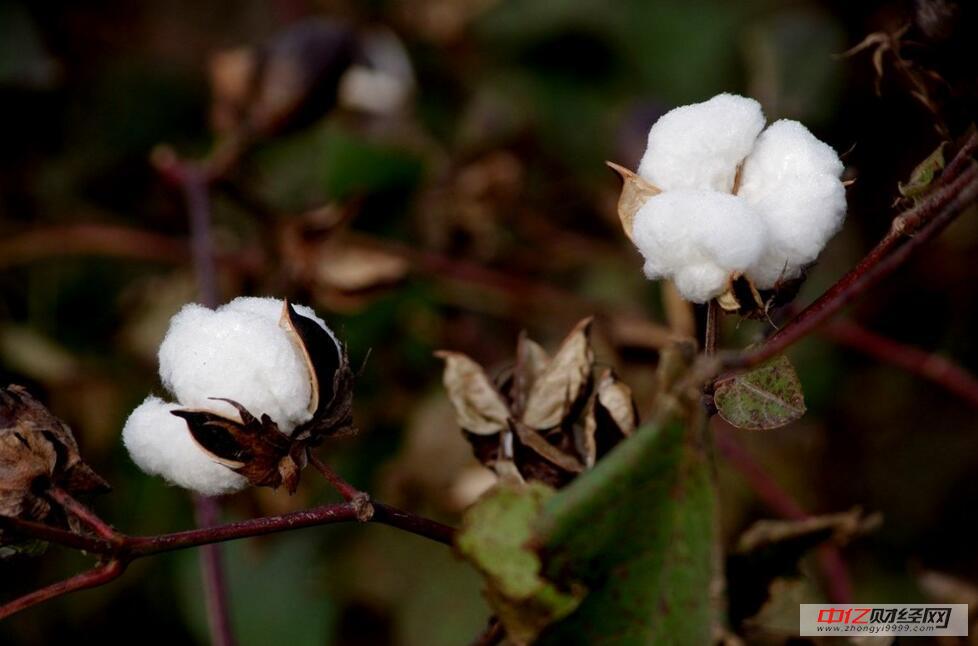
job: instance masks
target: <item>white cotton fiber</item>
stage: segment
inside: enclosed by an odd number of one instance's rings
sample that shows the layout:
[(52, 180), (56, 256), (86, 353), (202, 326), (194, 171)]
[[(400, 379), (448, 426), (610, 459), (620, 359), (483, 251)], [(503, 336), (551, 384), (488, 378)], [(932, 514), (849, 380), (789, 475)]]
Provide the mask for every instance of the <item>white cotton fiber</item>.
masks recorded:
[(758, 262), (746, 272), (759, 289), (772, 288), (779, 280), (797, 277), (802, 267), (814, 261), (828, 240), (841, 226), (846, 210), (845, 188), (840, 179), (844, 167), (834, 150), (813, 136), (809, 130), (796, 121), (781, 120), (768, 127), (759, 137), (753, 151), (744, 163), (739, 195), (749, 202), (764, 218), (769, 234), (768, 245)]
[(732, 190), (738, 166), (751, 151), (756, 138), (764, 127), (765, 119), (759, 103), (753, 99), (730, 94), (720, 94), (705, 102), (675, 108), (661, 117), (652, 127), (648, 136), (648, 146), (639, 166), (638, 174), (662, 190), (666, 191), (682, 188), (710, 189), (728, 193)]
[(150, 396), (132, 412), (125, 424), (122, 434), (123, 441), (133, 461), (147, 474), (161, 476), (173, 484), (207, 495), (219, 495), (242, 490), (248, 483), (247, 479), (213, 460), (198, 446), (191, 436), (184, 419), (172, 415), (170, 411), (181, 407)]
[(758, 213), (742, 198), (726, 193), (707, 190), (679, 189), (665, 192), (649, 199), (636, 214), (633, 224), (633, 235), (636, 245), (645, 259), (645, 273), (650, 278), (672, 278), (683, 297), (694, 302), (702, 303), (725, 291), (731, 274), (739, 274), (759, 260), (767, 239), (764, 222)]
[[(160, 374), (165, 387), (186, 407), (205, 408), (236, 418), (238, 413), (228, 404), (210, 399), (216, 397), (233, 399), (257, 417), (267, 413), (286, 434), (311, 417), (308, 407), (311, 396), (310, 374), (300, 351), (279, 323), (283, 302), (273, 299), (237, 299), (215, 311), (195, 304), (187, 305), (173, 318), (159, 352)], [(312, 311), (297, 305), (297, 311), (308, 316)], [(316, 316), (317, 323), (326, 325)]]

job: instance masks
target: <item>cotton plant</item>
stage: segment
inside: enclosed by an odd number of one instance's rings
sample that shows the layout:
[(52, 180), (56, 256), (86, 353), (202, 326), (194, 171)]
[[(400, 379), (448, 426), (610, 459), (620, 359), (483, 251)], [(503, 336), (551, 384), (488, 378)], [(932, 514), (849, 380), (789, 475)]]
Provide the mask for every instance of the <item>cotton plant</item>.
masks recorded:
[(307, 447), (351, 426), (352, 376), (344, 346), (328, 326), (308, 307), (274, 298), (238, 298), (214, 310), (190, 303), (173, 317), (159, 351), (159, 371), (163, 385), (176, 401), (170, 402), (151, 395), (130, 414), (121, 437), (132, 459), (145, 473), (160, 476), (173, 484), (208, 495), (236, 492), (250, 485), (285, 487), (294, 492), (301, 469), (305, 466)]
[(740, 306), (733, 292), (733, 281), (746, 277), (758, 301), (757, 290), (775, 290), (801, 275), (841, 226), (846, 212), (845, 184), (840, 180), (844, 167), (835, 151), (796, 120), (779, 120), (767, 126), (760, 104), (751, 98), (722, 93), (705, 102), (675, 108), (661, 117), (650, 129), (647, 147), (636, 173), (612, 164), (626, 180), (619, 206), (623, 227), (645, 259), (644, 272), (651, 279), (671, 279), (684, 299), (700, 304), (715, 298), (728, 310)]

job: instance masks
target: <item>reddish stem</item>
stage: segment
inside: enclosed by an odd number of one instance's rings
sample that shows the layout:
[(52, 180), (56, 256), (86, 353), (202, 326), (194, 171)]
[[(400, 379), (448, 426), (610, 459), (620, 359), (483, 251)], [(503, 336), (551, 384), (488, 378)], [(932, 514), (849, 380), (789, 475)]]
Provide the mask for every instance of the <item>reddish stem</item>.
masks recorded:
[(116, 545), (124, 541), (123, 536), (98, 516), (90, 509), (75, 499), (60, 487), (51, 487), (48, 491), (48, 495), (62, 506), (66, 512), (80, 520), (102, 538)]
[(348, 502), (362, 499), (366, 494), (349, 483), (338, 474), (328, 465), (321, 460), (311, 450), (307, 452), (309, 461), (341, 496)]
[(103, 585), (119, 577), (124, 571), (127, 564), (123, 561), (114, 559), (90, 570), (25, 595), (0, 606), (0, 621), (20, 611), (32, 606), (75, 591), (86, 589)]
[(37, 522), (18, 518), (0, 516), (0, 526), (6, 526), (18, 533), (36, 539), (54, 543), (89, 553), (102, 555), (112, 553), (115, 548), (112, 544), (101, 539), (68, 531), (60, 528)]
[(967, 165), (916, 206), (896, 217), (890, 231), (862, 261), (817, 299), (757, 348), (725, 359), (724, 363), (728, 368), (741, 369), (756, 366), (772, 358), (811, 332), (840, 310), (854, 298), (865, 292), (904, 263), (915, 250), (935, 237), (951, 222), (978, 199), (978, 165), (969, 159), (964, 162), (957, 162), (970, 148), (965, 147), (953, 161), (952, 165)]
[[(714, 434), (719, 451), (746, 480), (751, 488), (762, 502), (781, 517), (791, 520), (802, 520), (810, 516), (753, 458), (730, 434), (728, 430), (718, 430)], [(817, 559), (825, 582), (827, 596), (834, 603), (852, 603), (852, 586), (847, 567), (837, 546), (827, 544), (819, 547)]]
[(881, 361), (902, 368), (908, 372), (938, 384), (974, 407), (978, 408), (978, 378), (947, 358), (889, 339), (849, 321), (834, 321), (824, 328), (823, 333), (833, 341), (864, 353)]
[[(214, 646), (234, 646), (235, 641), (230, 614), (229, 596), (224, 571), (221, 547), (215, 544), (203, 545), (200, 554), (200, 565), (211, 641)], [(220, 505), (216, 498), (194, 495), (193, 499), (197, 526), (205, 531), (217, 525), (220, 519)]]

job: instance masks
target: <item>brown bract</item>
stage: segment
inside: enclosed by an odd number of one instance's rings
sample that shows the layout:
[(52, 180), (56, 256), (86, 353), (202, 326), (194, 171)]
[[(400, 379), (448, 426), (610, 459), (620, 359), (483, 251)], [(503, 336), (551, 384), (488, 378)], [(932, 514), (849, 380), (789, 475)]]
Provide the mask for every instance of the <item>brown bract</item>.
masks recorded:
[(35, 399), (22, 386), (12, 385), (0, 390), (0, 515), (48, 522), (54, 509), (52, 501), (44, 495), (49, 487), (56, 486), (74, 495), (102, 492), (110, 489), (108, 483), (95, 473), (80, 457), (77, 444), (69, 428)]
[(308, 409), (313, 418), (294, 430), (291, 436), (281, 432), (276, 423), (265, 413), (259, 419), (238, 402), (222, 398), (213, 399), (227, 402), (237, 409), (240, 419), (234, 419), (213, 411), (194, 409), (175, 410), (173, 414), (186, 420), (190, 433), (199, 446), (215, 461), (246, 477), (252, 485), (276, 488), (284, 485), (291, 494), (297, 489), (300, 473), (307, 463), (307, 448), (318, 445), (324, 438), (352, 430), (352, 404), (354, 379), (344, 346), (312, 319), (299, 314), (286, 300), (280, 324), (290, 335), (304, 359), (310, 376), (311, 394)]
[(497, 473), (501, 480), (518, 483), (534, 480), (561, 487), (595, 463), (597, 459), (635, 429), (637, 417), (629, 388), (616, 379), (612, 371), (606, 369), (595, 379), (594, 356), (590, 341), (591, 317), (576, 324), (552, 357), (524, 333), (520, 334), (513, 368), (494, 380), (475, 361), (461, 353), (442, 351), (435, 354), (446, 361), (443, 380), (457, 418), (478, 459)]

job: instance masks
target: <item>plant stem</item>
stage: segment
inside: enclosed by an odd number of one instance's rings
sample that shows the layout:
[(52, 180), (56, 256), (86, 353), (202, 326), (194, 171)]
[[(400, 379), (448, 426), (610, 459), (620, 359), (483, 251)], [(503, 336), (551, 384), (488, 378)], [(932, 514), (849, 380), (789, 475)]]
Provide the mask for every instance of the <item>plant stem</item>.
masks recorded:
[(848, 321), (835, 321), (828, 324), (823, 330), (824, 335), (837, 343), (856, 350), (881, 361), (901, 368), (912, 374), (931, 381), (944, 388), (972, 406), (978, 408), (978, 378), (947, 358), (895, 341)]
[(711, 299), (707, 305), (705, 326), (704, 339), (704, 353), (708, 356), (712, 356), (716, 354), (719, 331), (720, 309), (716, 299)]
[(353, 501), (366, 495), (365, 493), (359, 490), (344, 479), (310, 450), (308, 454), (309, 461), (341, 496), (348, 502)]
[(126, 567), (126, 563), (117, 559), (113, 559), (88, 571), (79, 574), (67, 579), (37, 590), (0, 606), (0, 621), (20, 611), (29, 607), (74, 591), (86, 589), (103, 585), (121, 576)]
[[(917, 205), (895, 218), (889, 232), (860, 263), (759, 347), (740, 354), (725, 357), (724, 364), (729, 369), (743, 369), (756, 366), (779, 354), (792, 344), (809, 334), (856, 297), (867, 291), (905, 262), (915, 250), (935, 237), (951, 222), (978, 199), (978, 165), (969, 160), (964, 168)], [(967, 149), (963, 149), (951, 164), (959, 166), (966, 163), (957, 161)]]
[[(116, 565), (106, 573), (99, 568), (13, 600), (0, 607), (0, 619), (26, 608), (73, 591), (106, 583), (120, 575), (127, 564), (133, 560), (166, 552), (197, 547), (207, 548), (223, 542), (303, 528), (347, 522), (364, 522), (362, 507), (354, 500), (271, 517), (255, 518), (242, 521), (153, 536), (133, 536), (117, 533), (119, 543), (113, 543), (31, 521), (0, 516), (0, 524), (25, 535), (107, 557)], [(451, 546), (455, 531), (452, 527), (382, 504), (372, 503), (373, 512), (367, 521), (386, 525)], [(232, 639), (231, 632), (218, 632), (214, 639)]]
[(51, 487), (47, 492), (49, 496), (57, 502), (69, 513), (81, 521), (102, 538), (111, 543), (118, 544), (123, 541), (122, 535), (104, 521), (87, 507), (79, 502), (62, 489), (58, 487)]
[(36, 539), (58, 544), (66, 547), (79, 550), (87, 553), (103, 555), (112, 553), (115, 548), (112, 544), (102, 539), (76, 533), (42, 523), (13, 517), (0, 516), (0, 526), (5, 526), (19, 533)]
[[(802, 520), (811, 516), (750, 456), (728, 432), (716, 429), (714, 435), (720, 452), (728, 461), (745, 479), (751, 488), (761, 501), (778, 515), (789, 520)], [(825, 583), (827, 596), (834, 603), (852, 603), (852, 585), (848, 570), (838, 547), (833, 545), (824, 545), (819, 548), (817, 558)]]
[[(224, 574), (222, 550), (218, 544), (203, 545), (200, 554), (200, 566), (209, 628), (211, 636), (211, 643), (215, 646), (233, 646), (235, 642), (230, 614), (229, 595)], [(220, 507), (218, 499), (194, 494), (193, 498), (196, 522), (199, 528), (205, 529), (212, 528), (218, 524), (220, 517)]]

